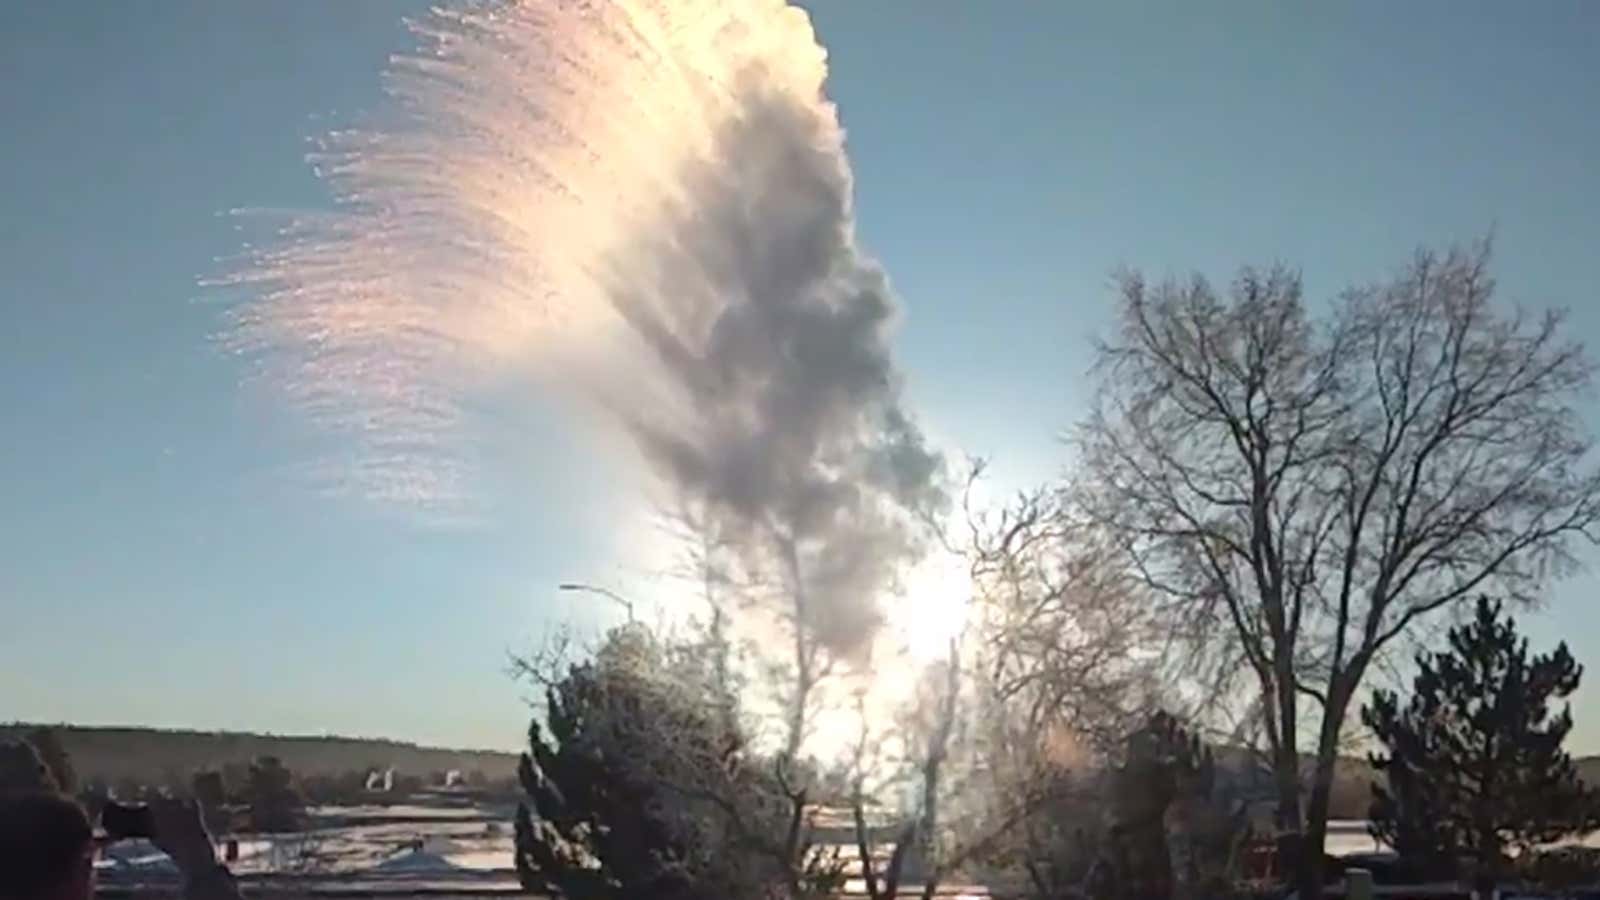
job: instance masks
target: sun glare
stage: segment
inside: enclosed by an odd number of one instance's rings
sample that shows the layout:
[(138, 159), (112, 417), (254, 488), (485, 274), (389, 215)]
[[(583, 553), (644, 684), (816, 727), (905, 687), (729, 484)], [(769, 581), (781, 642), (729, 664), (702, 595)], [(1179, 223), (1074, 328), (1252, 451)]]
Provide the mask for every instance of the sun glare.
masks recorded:
[(965, 623), (972, 590), (970, 573), (964, 560), (959, 555), (940, 549), (921, 561), (905, 578), (904, 590), (892, 602), (888, 618), (910, 653), (921, 662), (943, 657), (951, 638), (957, 636)]

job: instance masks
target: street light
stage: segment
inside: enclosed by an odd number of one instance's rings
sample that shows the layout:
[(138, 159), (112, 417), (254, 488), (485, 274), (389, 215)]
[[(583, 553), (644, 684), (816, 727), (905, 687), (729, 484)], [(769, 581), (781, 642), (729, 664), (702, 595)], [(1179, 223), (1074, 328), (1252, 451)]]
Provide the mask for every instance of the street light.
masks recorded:
[(615, 592), (605, 588), (579, 583), (563, 583), (558, 585), (558, 589), (562, 591), (595, 594), (606, 598), (622, 606), (626, 610), (628, 624), (634, 624), (634, 611), (632, 602), (621, 596)]

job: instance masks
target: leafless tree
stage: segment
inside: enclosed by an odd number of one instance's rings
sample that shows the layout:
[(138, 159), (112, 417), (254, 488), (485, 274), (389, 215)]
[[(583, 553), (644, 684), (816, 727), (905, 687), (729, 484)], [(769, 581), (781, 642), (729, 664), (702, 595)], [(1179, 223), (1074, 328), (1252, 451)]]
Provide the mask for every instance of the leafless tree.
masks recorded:
[[(1098, 354), (1104, 379), (1098, 408), (1077, 435), (1084, 465), (1082, 500), (1089, 522), (1113, 535), (1180, 635), (1201, 658), (1239, 664), (1254, 682), (1276, 775), (1281, 830), (1303, 837), (1298, 876), (1303, 891), (1317, 883), (1338, 740), (1355, 692), (1374, 662), (1426, 618), (1484, 589), (1531, 601), (1570, 558), (1569, 539), (1592, 536), (1600, 506), (1600, 482), (1586, 459), (1591, 443), (1572, 404), (1590, 380), (1592, 367), (1580, 346), (1564, 337), (1560, 313), (1534, 317), (1495, 309), (1487, 243), (1468, 251), (1422, 252), (1388, 282), (1349, 291), (1323, 318), (1308, 315), (1298, 274), (1282, 267), (1241, 272), (1225, 300), (1202, 278), (1152, 285), (1132, 272), (1121, 277), (1121, 332)], [(1298, 754), (1303, 727), (1316, 753), (1309, 802), (1301, 815)]]
[[(665, 517), (685, 551), (679, 576), (699, 591), (707, 614), (699, 640), (691, 643), (724, 716), (742, 720), (750, 712), (743, 694), (746, 673), (733, 651), (739, 624), (756, 637), (754, 650), (745, 661), (757, 670), (765, 687), (772, 688), (778, 714), (778, 749), (771, 759), (771, 778), (788, 805), (781, 855), (797, 875), (815, 862), (811, 767), (804, 755), (804, 745), (821, 702), (820, 689), (835, 672), (839, 661), (817, 632), (819, 622), (809, 606), (809, 586), (796, 539), (776, 524), (763, 529), (755, 550), (748, 539), (728, 537), (726, 519), (709, 514), (703, 502), (683, 497)], [(767, 650), (780, 639), (787, 649), (774, 653)]]
[(850, 801), (860, 873), (869, 900), (890, 900), (898, 896), (906, 856), (917, 836), (918, 817), (908, 816), (896, 826), (889, 855), (880, 870), (878, 835), (880, 830), (869, 818), (870, 813), (883, 808), (880, 795), (892, 787), (899, 775), (886, 761), (881, 735), (874, 734), (873, 722), (863, 694), (857, 694), (856, 706), (859, 728), (857, 741), (853, 749)]
[[(764, 736), (746, 757), (760, 762), (763, 808), (753, 813), (741, 798), (719, 796), (707, 786), (690, 784), (699, 764), (659, 773), (664, 787), (698, 803), (711, 804), (758, 854), (778, 863), (797, 892), (806, 881), (828, 880), (833, 863), (815, 841), (814, 767), (805, 750), (815, 717), (826, 700), (823, 689), (839, 674), (842, 660), (819, 631), (827, 626), (810, 605), (811, 582), (800, 542), (776, 523), (755, 529), (756, 534), (728, 535), (729, 518), (714, 514), (703, 500), (685, 493), (659, 511), (660, 524), (682, 550), (671, 576), (697, 597), (705, 616), (692, 615), (682, 636), (657, 627), (658, 641), (679, 681), (687, 677), (712, 704), (727, 730)], [(558, 644), (552, 651), (512, 663), (516, 675), (546, 682), (549, 661), (572, 655), (570, 645)], [(762, 703), (747, 690), (754, 675), (756, 687), (769, 689), (771, 704)], [(663, 748), (675, 747), (673, 735), (653, 739)], [(781, 799), (782, 811), (771, 808), (773, 798)], [(748, 644), (748, 653), (736, 652), (742, 640)], [(671, 762), (678, 754), (663, 752), (662, 759)], [(775, 834), (770, 830), (779, 817), (782, 824)]]
[[(1069, 768), (1090, 763), (1097, 745), (1119, 742), (1129, 722), (1139, 719), (1150, 685), (1151, 660), (1142, 658), (1146, 609), (1136, 601), (1137, 584), (1108, 565), (1104, 551), (1086, 540), (1087, 531), (1066, 528), (1057, 496), (1045, 490), (1021, 496), (994, 512), (974, 508), (972, 487), (985, 472), (980, 461), (972, 466), (963, 500), (966, 532), (955, 535), (930, 522), (948, 549), (967, 559), (974, 595), (966, 630), (949, 645), (945, 658), (928, 669), (906, 712), (891, 724), (895, 758), (885, 764), (882, 733), (872, 742), (864, 709), (853, 793), (858, 848), (868, 895), (890, 897), (901, 886), (908, 858), (919, 858), (922, 889), (928, 897), (954, 872), (973, 864), (1028, 857), (1037, 847), (1014, 852), (1049, 803), (1059, 810)], [(910, 804), (891, 839), (895, 849), (885, 862), (876, 856), (865, 811), (885, 788), (865, 789), (870, 774), (890, 770), (889, 784)]]
[[(1044, 796), (1035, 780), (1017, 782), (1017, 790), (995, 794), (986, 743), (975, 739), (976, 688), (967, 656), (975, 656), (970, 634), (951, 638), (944, 658), (926, 668), (920, 685), (892, 726), (892, 734), (873, 733), (874, 718), (860, 704), (861, 729), (855, 750), (852, 801), (856, 840), (866, 892), (872, 900), (894, 898), (907, 878), (917, 878), (924, 900), (932, 898), (947, 880), (970, 865), (986, 861), (1042, 807)], [(883, 830), (870, 827), (867, 813), (870, 808), (894, 807), (881, 799), (885, 793), (899, 794), (903, 803), (891, 839), (893, 847), (880, 870), (876, 838)], [(917, 861), (914, 872), (906, 868), (912, 859)]]
[[(708, 618), (697, 624), (719, 649), (707, 657), (734, 694), (733, 683), (742, 681), (741, 663), (757, 671), (776, 708), (779, 755), (791, 769), (799, 770), (814, 718), (822, 702), (819, 691), (840, 669), (841, 661), (821, 632), (830, 625), (811, 602), (813, 573), (806, 571), (806, 556), (793, 530), (780, 522), (741, 523), (747, 530), (734, 534), (727, 515), (717, 515), (704, 500), (684, 492), (658, 514), (664, 530), (682, 549), (674, 577), (697, 594)], [(743, 637), (753, 651), (738, 660), (727, 651)]]
[[(1159, 661), (1154, 620), (1140, 595), (1143, 587), (1117, 567), (1109, 545), (1090, 529), (1070, 521), (1063, 508), (1063, 494), (1042, 490), (1021, 494), (993, 513), (973, 509), (970, 486), (964, 500), (976, 630), (983, 650), (980, 660), (991, 702), (1004, 711), (1003, 726), (1033, 742), (1051, 735), (1066, 736), (1090, 754), (1116, 745), (1153, 704), (1155, 664)], [(968, 485), (983, 475), (981, 463), (974, 467)]]

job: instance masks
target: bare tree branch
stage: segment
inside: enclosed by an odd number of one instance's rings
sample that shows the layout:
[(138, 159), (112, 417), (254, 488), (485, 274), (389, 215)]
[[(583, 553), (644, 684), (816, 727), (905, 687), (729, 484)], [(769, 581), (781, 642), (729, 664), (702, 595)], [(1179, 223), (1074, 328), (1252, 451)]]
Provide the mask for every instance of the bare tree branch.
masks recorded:
[[(1244, 658), (1258, 683), (1265, 733), (1278, 774), (1281, 829), (1308, 827), (1313, 841), (1321, 841), (1334, 754), (1351, 700), (1370, 667), (1425, 618), (1483, 590), (1530, 600), (1569, 563), (1568, 540), (1594, 537), (1600, 516), (1600, 480), (1588, 462), (1591, 442), (1573, 405), (1594, 371), (1579, 346), (1561, 340), (1558, 313), (1535, 320), (1495, 312), (1487, 243), (1471, 251), (1420, 252), (1405, 271), (1386, 283), (1350, 291), (1321, 322), (1307, 314), (1297, 274), (1282, 268), (1243, 271), (1224, 300), (1202, 279), (1151, 286), (1134, 273), (1121, 280), (1123, 327), (1119, 338), (1100, 347), (1101, 396), (1098, 410), (1077, 435), (1085, 472), (1076, 508), (1092, 526), (1106, 532), (1192, 652)], [(1302, 823), (1299, 778), (1302, 704), (1308, 702), (1317, 766), (1306, 822)], [(1220, 634), (1192, 626), (1216, 621), (1221, 608)]]

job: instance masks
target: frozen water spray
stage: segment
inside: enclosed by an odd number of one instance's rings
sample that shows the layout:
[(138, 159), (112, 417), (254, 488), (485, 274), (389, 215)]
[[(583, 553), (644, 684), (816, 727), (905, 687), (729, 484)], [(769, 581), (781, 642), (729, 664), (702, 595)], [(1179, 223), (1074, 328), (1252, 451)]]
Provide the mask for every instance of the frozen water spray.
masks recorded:
[(365, 127), (325, 135), (311, 161), (338, 201), (330, 213), (300, 218), (244, 257), (224, 281), (245, 290), (226, 337), (310, 418), (352, 447), (339, 483), (375, 500), (429, 508), (472, 503), (473, 398), (507, 371), (533, 369), (612, 414), (662, 480), (702, 500), (715, 520), (756, 547), (770, 536), (795, 549), (822, 638), (841, 650), (871, 634), (878, 617), (874, 600), (919, 552), (913, 522), (943, 505), (942, 464), (902, 405), (888, 334), (897, 310), (884, 274), (855, 244), (851, 177), (836, 109), (825, 96), (826, 59), (803, 12), (776, 0), (564, 2), (481, 3), (442, 10), (412, 24), (420, 49), (392, 60), (385, 81), (393, 102)]

